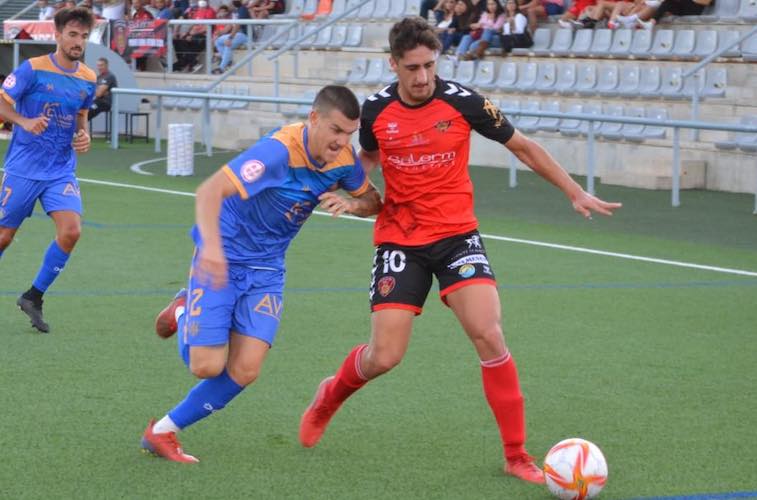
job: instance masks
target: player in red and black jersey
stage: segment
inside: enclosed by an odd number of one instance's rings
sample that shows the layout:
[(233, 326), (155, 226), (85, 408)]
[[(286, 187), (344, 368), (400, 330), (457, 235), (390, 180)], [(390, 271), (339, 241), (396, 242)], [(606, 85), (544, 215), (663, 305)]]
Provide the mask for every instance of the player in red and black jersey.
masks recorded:
[(316, 445), (339, 406), (366, 382), (390, 370), (400, 362), (407, 349), (415, 315), (420, 314), (435, 275), (438, 281), (442, 300), (452, 309), (478, 352), (485, 394), (499, 428), (506, 462), (505, 472), (532, 483), (544, 483), (543, 474), (525, 450), (525, 424), (524, 405), (515, 364), (504, 341), (501, 326), (501, 306), (494, 276), (478, 231), (473, 208), (473, 188), (468, 169), (471, 130), (502, 144), (528, 166), (565, 193), (576, 211), (588, 218), (594, 211), (608, 216), (621, 204), (607, 203), (585, 192), (542, 147), (519, 133), (490, 101), (458, 83), (439, 79), (435, 74), (440, 45), (433, 29), (422, 18), (408, 18), (394, 25), (390, 33), (391, 63), (399, 81), (368, 98), (363, 107), (360, 132), (361, 158), (366, 169), (381, 164), (386, 187), (384, 205), (375, 224), (374, 240), (377, 246), (371, 283), (372, 329), (370, 342), (354, 348), (335, 375), (322, 381), (301, 421), (300, 440), (307, 448)]

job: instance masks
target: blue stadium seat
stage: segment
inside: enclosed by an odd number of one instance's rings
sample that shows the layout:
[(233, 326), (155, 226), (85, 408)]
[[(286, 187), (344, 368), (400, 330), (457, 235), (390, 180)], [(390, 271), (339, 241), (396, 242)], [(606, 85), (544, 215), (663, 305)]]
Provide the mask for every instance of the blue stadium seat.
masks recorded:
[(467, 86), (472, 84), (475, 75), (476, 65), (476, 61), (471, 60), (469, 61), (462, 61), (458, 64), (455, 75), (454, 80), (459, 83)]
[(596, 92), (603, 96), (612, 96), (617, 94), (617, 89), (619, 82), (619, 67), (615, 64), (608, 64), (599, 66), (598, 75), (598, 79), (596, 88)]
[[(623, 124), (621, 131), (622, 138), (628, 141), (635, 142), (640, 142), (644, 140), (644, 125), (638, 124)], [(645, 109), (640, 106), (633, 106), (625, 108), (625, 117), (644, 118), (645, 116)]]
[(635, 65), (623, 65), (620, 71), (619, 83), (615, 95), (626, 97), (637, 97), (639, 94), (639, 90), (641, 75), (639, 66)]
[(650, 52), (651, 55), (658, 59), (666, 59), (671, 55), (674, 42), (675, 31), (666, 29), (661, 29), (656, 31)]
[(589, 53), (595, 57), (608, 57), (611, 53), (611, 48), (613, 41), (613, 31), (608, 29), (596, 29)]
[(510, 112), (510, 110), (520, 110), (520, 103), (516, 100), (509, 99), (507, 100), (503, 100), (499, 102), (499, 107), (513, 126), (517, 127), (520, 118)]
[(757, 61), (757, 35), (753, 35), (753, 36), (749, 38), (742, 42), (742, 46), (741, 50), (743, 59), (746, 61), (752, 62)]
[(362, 43), (363, 29), (363, 25), (349, 25), (347, 32), (347, 37), (345, 41), (344, 46), (349, 47), (359, 47)]
[[(741, 35), (738, 31), (732, 30), (720, 30), (718, 33), (718, 51), (730, 45), (738, 40)], [(735, 46), (722, 54), (722, 57), (727, 57), (731, 58), (736, 57), (741, 57), (741, 44), (736, 44)]]
[(421, 0), (406, 0), (405, 5), (404, 17), (420, 16)]
[(516, 63), (507, 61), (501, 64), (499, 73), (495, 84), (495, 88), (501, 91), (510, 91), (515, 90), (515, 86), (518, 76), (518, 67)]
[(331, 11), (328, 16), (329, 20), (335, 18), (341, 15), (345, 12), (346, 8), (346, 0), (333, 0)]
[[(376, 85), (380, 83), (383, 75), (384, 65), (384, 57), (379, 58), (371, 58), (368, 62), (368, 68), (360, 83), (367, 85)], [(440, 67), (440, 77), (441, 75), (441, 65)]]
[[(612, 122), (602, 122), (599, 128), (599, 133), (603, 138), (613, 140), (618, 140), (622, 139), (622, 134), (621, 130), (624, 124)], [(622, 117), (624, 113), (624, 106), (619, 104), (606, 104), (602, 114), (615, 117)]]
[(618, 57), (627, 57), (630, 53), (633, 31), (629, 29), (617, 29), (614, 33), (612, 45), (609, 52), (611, 56)]
[(594, 95), (597, 81), (597, 69), (596, 65), (589, 63), (583, 63), (578, 66), (577, 75), (577, 80), (575, 89), (578, 94), (583, 95)]
[(475, 88), (486, 89), (490, 89), (494, 88), (495, 76), (495, 66), (493, 61), (489, 60), (484, 60), (479, 62), (476, 71), (472, 84)]
[[(522, 116), (518, 121), (518, 128), (524, 132), (529, 133), (534, 133), (538, 131), (538, 127), (539, 117), (533, 116)], [(540, 111), (540, 103), (537, 101), (528, 101), (521, 106), (521, 110), (528, 111)]]
[(455, 68), (455, 64), (453, 60), (444, 57), (437, 60), (437, 73), (439, 77), (445, 80), (451, 80), (454, 78)]
[[(540, 131), (557, 132), (559, 131), (560, 118), (540, 117), (538, 123), (538, 128)], [(553, 112), (560, 112), (560, 101), (554, 100), (542, 104), (541, 109), (542, 111)]]
[(576, 67), (575, 63), (569, 62), (565, 62), (558, 65), (557, 74), (557, 80), (555, 84), (554, 90), (564, 95), (572, 94), (575, 90), (576, 81), (577, 81)]
[[(738, 133), (728, 132), (728, 140), (715, 142), (716, 149), (731, 150), (739, 148), (743, 145), (748, 147), (757, 139), (757, 135), (739, 132)], [(740, 125), (757, 126), (757, 116), (749, 115), (741, 117), (739, 121)]]
[(538, 64), (533, 62), (523, 63), (519, 66), (518, 74), (518, 79), (516, 83), (516, 89), (521, 92), (527, 93), (535, 91), (535, 87), (538, 73)]
[(514, 48), (512, 51), (513, 55), (526, 55), (532, 53), (538, 56), (547, 56), (550, 54), (549, 47), (551, 40), (551, 30), (548, 28), (539, 28), (535, 30), (533, 38), (533, 45), (529, 48)]
[(391, 0), (375, 0), (375, 7), (372, 13), (372, 19), (377, 20), (384, 19), (388, 19), (391, 6)]
[(571, 54), (577, 57), (584, 57), (589, 55), (594, 35), (594, 30), (585, 29), (576, 31), (570, 50)]
[(682, 75), (683, 71), (680, 66), (666, 66), (663, 70), (662, 76), (661, 93), (663, 97), (667, 98), (678, 99), (683, 98), (683, 82)]
[(557, 76), (557, 71), (555, 63), (548, 62), (538, 64), (537, 77), (535, 87), (536, 92), (544, 94), (549, 94), (553, 92)]
[(357, 18), (361, 20), (368, 20), (372, 18), (374, 10), (376, 5), (376, 1), (372, 0), (361, 7), (358, 12)]
[(686, 59), (694, 57), (694, 50), (696, 42), (695, 30), (676, 30), (675, 40), (672, 51), (673, 56), (680, 59)]
[(656, 66), (646, 66), (642, 67), (640, 75), (639, 95), (646, 97), (658, 96), (661, 84), (661, 72), (660, 67), (655, 65)]
[(404, 15), (406, 6), (405, 5), (405, 0), (391, 0), (388, 15), (387, 17), (390, 19), (401, 19)]
[[(589, 125), (589, 121), (580, 121), (577, 127), (573, 129), (566, 127), (561, 122), (560, 129), (560, 133), (567, 136), (588, 135)], [(585, 114), (592, 115), (601, 115), (601, 107), (599, 104), (589, 103), (583, 105), (581, 113)], [(602, 122), (595, 121), (594, 120), (592, 129), (595, 134), (598, 134)]]
[(332, 49), (339, 49), (346, 44), (347, 36), (348, 26), (344, 24), (337, 24), (333, 26), (332, 35), (329, 41), (327, 48)]
[(317, 49), (324, 49), (330, 45), (331, 39), (333, 35), (333, 24), (325, 27), (321, 28), (316, 37), (312, 42), (311, 47)]
[(652, 43), (652, 36), (650, 30), (636, 30), (633, 36), (630, 54), (637, 58), (648, 58)]
[[(576, 119), (571, 119), (565, 118), (561, 119), (558, 127), (561, 134), (568, 136), (574, 136), (579, 134), (579, 128), (581, 121)], [(565, 112), (572, 114), (578, 114), (583, 112), (583, 105), (579, 103), (573, 103), (575, 104), (570, 104)]]
[(383, 63), (382, 67), (383, 67), (381, 79), (381, 84), (390, 84), (396, 80), (396, 75), (392, 69), (390, 64), (388, 58), (385, 57), (381, 59)]
[(742, 0), (741, 5), (739, 16), (742, 20), (751, 23), (757, 22), (757, 0)]
[(704, 97), (725, 97), (727, 84), (727, 68), (723, 67), (709, 67), (707, 69), (703, 94)]
[(367, 71), (368, 65), (367, 59), (363, 57), (359, 57), (352, 60), (352, 64), (346, 79), (346, 83), (353, 84), (358, 84), (362, 82), (365, 75)]
[(714, 30), (703, 30), (696, 33), (696, 44), (693, 53), (694, 57), (697, 58), (702, 59), (712, 54), (717, 50), (718, 42), (718, 32)]
[[(654, 125), (647, 125), (644, 129), (644, 135), (645, 139), (664, 139), (666, 136), (667, 128)], [(647, 109), (646, 114), (647, 118), (657, 121), (664, 121), (668, 119), (668, 113), (667, 109), (659, 107), (651, 107)]]
[(553, 56), (565, 56), (570, 54), (573, 40), (573, 31), (570, 29), (557, 29), (549, 51)]
[(717, 0), (715, 8), (715, 13), (720, 21), (738, 21), (739, 12), (741, 7), (741, 0)]

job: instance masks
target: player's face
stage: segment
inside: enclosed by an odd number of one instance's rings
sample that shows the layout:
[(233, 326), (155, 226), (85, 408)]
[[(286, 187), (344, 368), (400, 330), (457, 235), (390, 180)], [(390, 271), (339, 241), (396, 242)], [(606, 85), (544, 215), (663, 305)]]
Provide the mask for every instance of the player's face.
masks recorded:
[(334, 161), (340, 152), (350, 141), (352, 134), (359, 128), (359, 120), (351, 120), (338, 110), (332, 110), (323, 114), (313, 109), (310, 114), (310, 120), (308, 140), (310, 152), (319, 163), (329, 163)]
[(397, 75), (401, 100), (409, 104), (419, 104), (429, 99), (432, 95), (435, 89), (436, 62), (438, 57), (438, 52), (421, 45), (411, 50), (406, 51), (400, 59), (396, 60), (391, 56), (390, 65)]
[(59, 51), (70, 61), (77, 61), (81, 59), (84, 53), (86, 42), (89, 37), (89, 28), (74, 21), (69, 21), (63, 28), (61, 32), (56, 31), (55, 36)]

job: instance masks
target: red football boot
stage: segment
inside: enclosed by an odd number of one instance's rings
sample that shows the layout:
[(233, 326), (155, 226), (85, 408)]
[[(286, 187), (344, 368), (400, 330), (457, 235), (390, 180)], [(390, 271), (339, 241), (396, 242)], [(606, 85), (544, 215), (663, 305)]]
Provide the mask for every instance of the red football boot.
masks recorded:
[(528, 482), (539, 484), (545, 484), (544, 472), (535, 464), (533, 458), (527, 455), (525, 455), (520, 457), (507, 461), (504, 471), (507, 474)]
[(156, 456), (164, 458), (170, 461), (185, 463), (197, 463), (200, 461), (194, 456), (184, 453), (175, 432), (154, 434), (152, 431), (156, 419), (152, 419), (148, 424), (141, 441), (141, 446), (144, 452), (152, 454)]
[(319, 441), (324, 433), (329, 422), (339, 407), (331, 407), (324, 404), (324, 393), (327, 386), (334, 378), (334, 376), (329, 376), (320, 383), (313, 400), (301, 417), (299, 436), (302, 446), (309, 448), (315, 446)]
[(155, 331), (158, 336), (165, 339), (170, 337), (175, 334), (178, 328), (175, 312), (178, 307), (185, 307), (186, 303), (186, 297), (187, 293), (186, 289), (181, 289), (174, 298), (157, 316), (155, 322)]

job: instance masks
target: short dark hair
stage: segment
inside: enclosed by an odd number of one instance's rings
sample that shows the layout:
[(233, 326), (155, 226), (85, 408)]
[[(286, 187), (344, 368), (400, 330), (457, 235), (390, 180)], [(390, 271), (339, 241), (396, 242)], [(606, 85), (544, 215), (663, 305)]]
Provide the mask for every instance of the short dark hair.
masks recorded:
[(108, 59), (103, 57), (97, 59), (98, 62), (102, 62), (104, 65), (108, 66), (109, 64)]
[(346, 87), (337, 85), (329, 85), (322, 88), (317, 94), (313, 103), (313, 109), (320, 113), (325, 114), (334, 109), (338, 110), (347, 118), (354, 121), (360, 117), (360, 104), (352, 91)]
[(58, 32), (62, 32), (66, 24), (73, 21), (90, 29), (94, 26), (94, 18), (91, 10), (80, 7), (76, 7), (74, 8), (66, 8), (62, 9), (55, 14), (54, 19), (55, 27)]
[(424, 19), (420, 17), (408, 17), (394, 24), (390, 31), (389, 37), (390, 51), (392, 57), (397, 60), (403, 57), (405, 52), (414, 49), (419, 46), (424, 46), (433, 51), (439, 51), (441, 48), (441, 43), (436, 33), (429, 23)]

